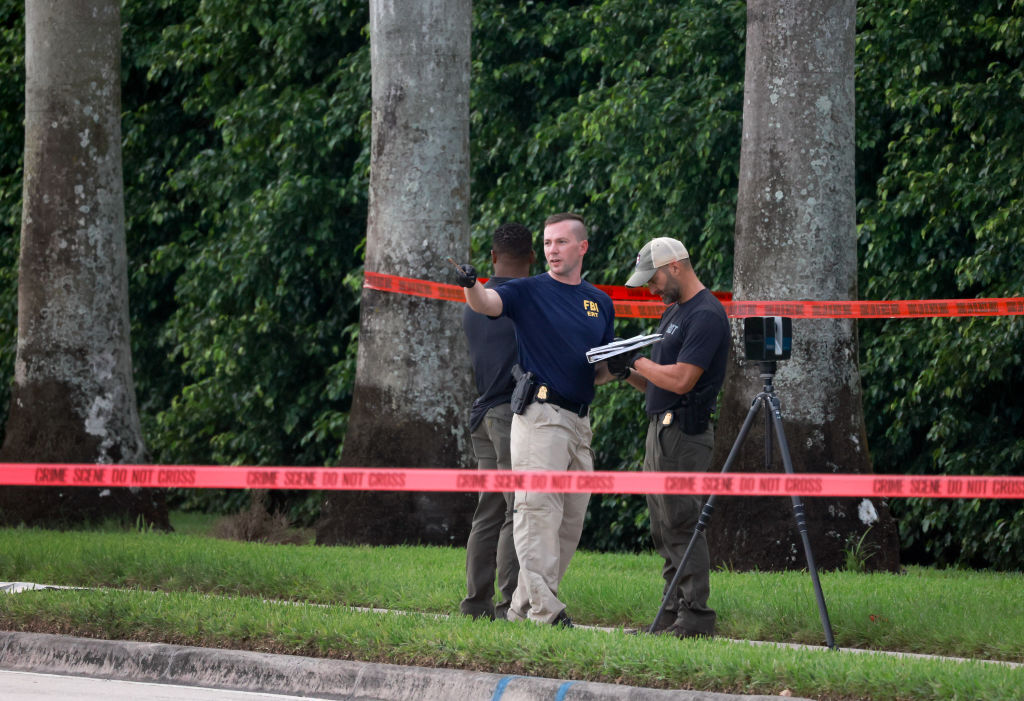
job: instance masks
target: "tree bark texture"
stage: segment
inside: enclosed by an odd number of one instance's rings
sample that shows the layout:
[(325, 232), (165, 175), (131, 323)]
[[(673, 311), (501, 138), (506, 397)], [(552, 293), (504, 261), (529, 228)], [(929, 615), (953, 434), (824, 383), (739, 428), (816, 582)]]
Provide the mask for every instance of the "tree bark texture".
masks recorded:
[[(18, 338), (13, 390), (1, 459), (22, 462), (143, 463), (145, 454), (132, 378), (120, 130), (120, 0), (30, 0), (26, 2), (26, 74), (24, 180), (18, 295)], [(168, 526), (161, 496), (137, 491), (82, 488), (2, 488), (0, 518), (9, 522), (61, 522), (116, 516), (133, 519), (140, 514), (160, 526)]]
[[(390, 0), (373, 0), (370, 4), (372, 92), (372, 151), (365, 270), (421, 279), (449, 280), (447, 256), (465, 260), (469, 246), (469, 101), (471, 0), (425, 0), (413, 3)], [(448, 302), (364, 289), (362, 296), (356, 386), (343, 453), (343, 466), (402, 467), (469, 467), (468, 409), (472, 401), (471, 373), (461, 323), (461, 307)], [(317, 535), (320, 543), (462, 543), (467, 536), (475, 502), (474, 494), (383, 492), (334, 492), (327, 497)]]
[[(857, 297), (857, 263), (854, 178), (854, 71), (855, 1), (752, 0), (748, 5), (743, 125), (734, 261), (734, 296), (742, 300), (851, 300)], [(853, 320), (794, 320), (792, 360), (780, 361), (774, 383), (796, 472), (865, 473), (872, 472), (863, 419), (856, 326)], [(739, 569), (801, 569), (806, 563), (789, 499), (744, 498), (719, 500), (707, 537), (716, 562)], [(843, 566), (847, 551), (856, 553), (862, 535), (868, 530), (859, 551), (869, 569), (898, 569), (899, 551), (896, 529), (884, 500), (805, 497), (811, 542), (817, 564), (825, 569)], [(763, 386), (757, 363), (742, 361), (742, 323), (735, 320), (733, 352), (717, 429), (715, 464), (722, 466), (753, 400)], [(732, 471), (765, 471), (764, 422), (761, 415), (748, 435)], [(784, 471), (777, 447), (772, 471)]]

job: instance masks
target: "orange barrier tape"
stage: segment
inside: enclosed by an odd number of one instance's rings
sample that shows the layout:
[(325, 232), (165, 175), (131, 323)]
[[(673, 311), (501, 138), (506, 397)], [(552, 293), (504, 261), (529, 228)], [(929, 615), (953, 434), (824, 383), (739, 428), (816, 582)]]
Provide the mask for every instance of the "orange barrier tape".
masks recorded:
[(377, 290), (450, 301), (466, 302), (461, 286), (421, 280), (365, 271), (363, 288)]
[[(1024, 315), (1024, 298), (994, 298), (988, 299), (929, 300), (881, 302), (877, 301), (802, 301), (768, 302), (728, 300), (722, 302), (729, 317), (739, 318), (759, 316), (781, 316), (810, 319), (835, 318), (865, 319), (996, 316)], [(661, 302), (637, 302), (633, 303), (614, 301), (616, 316), (632, 318), (659, 318), (665, 309)]]
[(877, 301), (808, 301), (774, 302), (733, 301), (728, 309), (730, 316), (738, 317), (761, 316), (787, 316), (795, 318), (909, 318), (1024, 315), (1024, 298), (991, 298), (985, 299), (916, 300), (883, 302)]
[[(728, 292), (714, 292), (722, 301), (729, 316), (737, 318), (757, 316), (785, 316), (793, 318), (911, 318), (1024, 315), (1024, 297), (901, 301), (735, 301)], [(364, 288), (450, 301), (465, 302), (461, 286), (370, 272), (364, 272)], [(620, 318), (660, 318), (665, 308), (664, 304), (645, 288), (599, 285), (613, 300), (616, 316)]]
[[(464, 302), (464, 294), (460, 286), (366, 271), (364, 275), (364, 288), (446, 300)], [(659, 297), (654, 296), (646, 287), (631, 288), (623, 286), (595, 285), (615, 300), (654, 302), (663, 307)], [(732, 292), (714, 292), (716, 296), (725, 301), (732, 299)], [(488, 278), (480, 277), (479, 281), (484, 284)]]
[[(651, 293), (647, 287), (631, 287), (608, 285), (594, 285), (599, 289), (605, 292), (614, 301), (628, 301), (655, 302), (664, 309), (665, 304), (661, 301), (661, 298)], [(734, 295), (730, 292), (716, 291), (711, 292), (724, 303), (732, 300)]]
[(500, 491), (575, 492), (633, 494), (712, 494), (740, 496), (905, 497), (1003, 499), (1024, 499), (1024, 477), (985, 477), (812, 474), (657, 472), (604, 471), (598, 472), (466, 470), (434, 468), (395, 468), (251, 467), (0, 463), (0, 485), (18, 486), (208, 488), (462, 492)]

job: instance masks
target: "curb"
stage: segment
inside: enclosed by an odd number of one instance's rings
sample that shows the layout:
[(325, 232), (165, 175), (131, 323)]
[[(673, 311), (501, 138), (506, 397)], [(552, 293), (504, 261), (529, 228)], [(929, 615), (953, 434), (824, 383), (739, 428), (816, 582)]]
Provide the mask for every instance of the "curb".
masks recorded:
[(496, 701), (669, 701), (767, 701), (777, 696), (727, 694), (684, 690), (662, 690), (602, 683), (350, 661), (151, 643), (103, 640), (36, 633), (0, 632), (0, 668), (5, 670), (208, 687), (242, 691), (296, 695), (326, 699), (371, 701), (448, 701), (452, 699), (476, 699)]

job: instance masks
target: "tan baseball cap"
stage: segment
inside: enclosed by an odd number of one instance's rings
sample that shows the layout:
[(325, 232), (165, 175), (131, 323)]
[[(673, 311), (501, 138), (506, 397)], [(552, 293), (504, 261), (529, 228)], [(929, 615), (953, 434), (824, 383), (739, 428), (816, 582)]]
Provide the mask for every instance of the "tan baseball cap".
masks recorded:
[(635, 271), (626, 283), (626, 287), (638, 287), (647, 283), (658, 268), (674, 261), (688, 259), (688, 253), (684, 245), (677, 239), (666, 237), (659, 237), (648, 242), (640, 251), (637, 257)]

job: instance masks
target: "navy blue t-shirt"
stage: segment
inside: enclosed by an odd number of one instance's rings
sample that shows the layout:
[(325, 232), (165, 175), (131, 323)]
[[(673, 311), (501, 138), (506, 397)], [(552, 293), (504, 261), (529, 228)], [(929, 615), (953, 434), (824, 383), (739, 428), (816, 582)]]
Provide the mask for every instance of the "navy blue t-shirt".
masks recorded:
[[(704, 289), (688, 301), (669, 306), (663, 314), (657, 331), (665, 336), (659, 343), (654, 344), (651, 359), (658, 364), (671, 365), (680, 362), (695, 365), (704, 370), (690, 394), (699, 394), (708, 398), (704, 402), (713, 402), (721, 388), (725, 375), (731, 334), (728, 317), (721, 302), (708, 290)], [(651, 416), (677, 407), (683, 396), (655, 386), (652, 382), (647, 382), (646, 409)]]
[(515, 322), (521, 366), (570, 401), (588, 405), (593, 399), (595, 367), (587, 361), (586, 352), (594, 347), (613, 341), (614, 308), (610, 297), (586, 281), (573, 285), (560, 282), (547, 273), (531, 277), (512, 280), (495, 289), (503, 302), (503, 315)]

